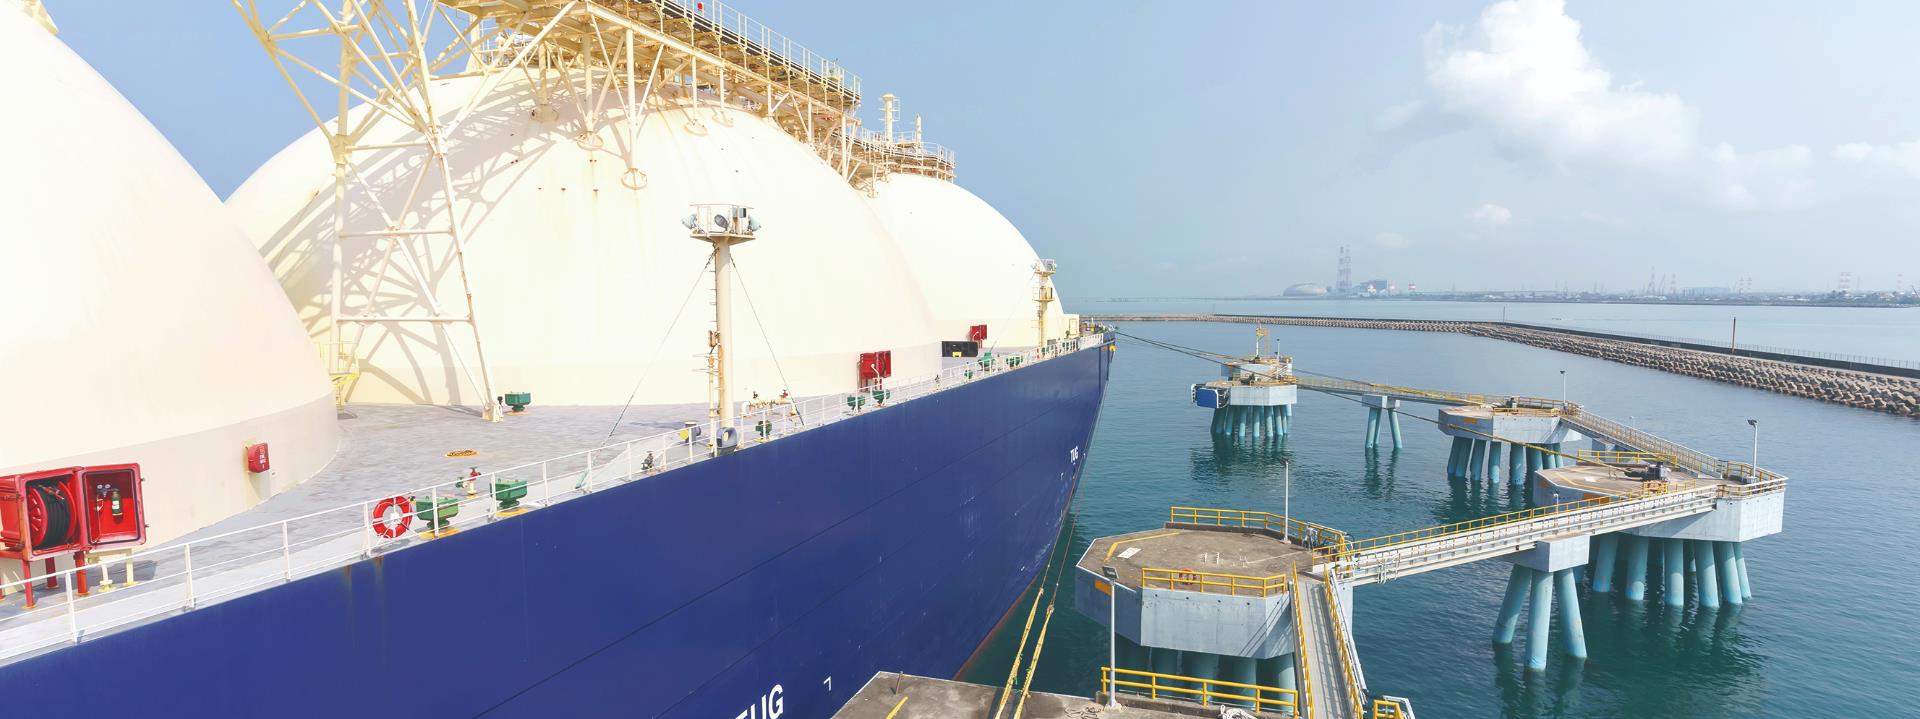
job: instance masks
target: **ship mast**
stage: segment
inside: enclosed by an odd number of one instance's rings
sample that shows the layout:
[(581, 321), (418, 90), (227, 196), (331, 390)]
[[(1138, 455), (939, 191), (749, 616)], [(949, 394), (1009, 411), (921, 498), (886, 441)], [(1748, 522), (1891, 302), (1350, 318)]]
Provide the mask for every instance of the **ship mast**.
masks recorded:
[(1055, 260), (1041, 259), (1034, 262), (1032, 266), (1037, 283), (1034, 296), (1037, 306), (1037, 337), (1036, 348), (1045, 347), (1048, 338), (1046, 318), (1049, 305), (1057, 298), (1050, 279), (1056, 272), (1057, 264)]
[(736, 415), (731, 387), (734, 376), (732, 344), (731, 289), (733, 269), (731, 247), (754, 239), (760, 223), (749, 215), (750, 207), (724, 204), (702, 204), (692, 206), (692, 213), (683, 220), (693, 239), (709, 243), (712, 248), (712, 268), (714, 283), (715, 330), (710, 338), (713, 359), (710, 363), (714, 404), (710, 409), (710, 416), (716, 419), (721, 431), (734, 426)]

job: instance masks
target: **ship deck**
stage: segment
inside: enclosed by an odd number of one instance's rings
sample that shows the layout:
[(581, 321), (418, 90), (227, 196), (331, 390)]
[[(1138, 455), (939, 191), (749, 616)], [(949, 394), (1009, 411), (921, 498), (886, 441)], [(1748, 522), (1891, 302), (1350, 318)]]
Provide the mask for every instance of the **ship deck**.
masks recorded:
[[(406, 405), (350, 405), (340, 412), (341, 443), (333, 461), (313, 477), (249, 509), (188, 534), (123, 556), (95, 557), (103, 562), (85, 570), (93, 591), (87, 596), (71, 595), (73, 569), (60, 571), (61, 588), (36, 587), (37, 608), (27, 610), (17, 592), (0, 599), (0, 665), (237, 597), (472, 528), (715, 457), (720, 451), (705, 436), (689, 441), (684, 429), (709, 419), (704, 403), (631, 406), (538, 406), (498, 423), (485, 422), (470, 408)], [(1050, 359), (1051, 355), (1014, 350), (990, 369), (980, 370), (972, 360), (945, 362), (939, 375), (887, 387), (887, 396), (834, 394), (749, 406), (739, 421), (739, 447), (766, 442)], [(440, 505), (447, 532), (432, 533), (428, 504)], [(382, 510), (389, 498), (411, 497), (413, 504)], [(1077, 338), (1059, 347), (1064, 354), (1081, 349)], [(462, 482), (477, 469), (478, 481)], [(699, 426), (710, 436), (714, 425)]]
[[(333, 460), (315, 476), (245, 511), (175, 539), (142, 550), (132, 562), (133, 586), (125, 585), (125, 563), (109, 558), (104, 566), (112, 583), (103, 592), (99, 572), (89, 572), (96, 601), (84, 602), (89, 623), (118, 629), (167, 616), (179, 610), (179, 584), (154, 580), (174, 578), (185, 571), (188, 555), (164, 550), (190, 544), (197, 594), (212, 602), (280, 581), (368, 542), (355, 528), (365, 523), (362, 512), (329, 512), (371, 498), (401, 495), (464, 478), (473, 469), (485, 473), (577, 453), (583, 447), (609, 446), (677, 430), (686, 422), (706, 419), (704, 404), (536, 407), (497, 423), (484, 422), (471, 408), (409, 405), (350, 405), (339, 411), (340, 443)], [(65, 643), (71, 634), (62, 590), (38, 586), (38, 607), (26, 611), (17, 596), (0, 603), (0, 665)], [(544, 484), (530, 471), (527, 504), (539, 506), (576, 491), (588, 461), (585, 456), (548, 465)], [(456, 519), (461, 527), (501, 519), (468, 506)], [(382, 542), (384, 552), (428, 540), (418, 533)], [(659, 457), (662, 465), (684, 460), (693, 451), (683, 446), (676, 455)], [(625, 460), (619, 453), (595, 459), (606, 464)], [(287, 522), (290, 536), (283, 537), (279, 523)], [(472, 455), (448, 456), (469, 449)]]

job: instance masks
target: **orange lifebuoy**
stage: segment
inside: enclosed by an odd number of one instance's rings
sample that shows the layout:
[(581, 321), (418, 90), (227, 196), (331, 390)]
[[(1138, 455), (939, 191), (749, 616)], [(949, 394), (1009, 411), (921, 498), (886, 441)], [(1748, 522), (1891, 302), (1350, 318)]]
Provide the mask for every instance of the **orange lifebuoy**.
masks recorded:
[[(372, 529), (382, 537), (391, 539), (403, 536), (413, 521), (414, 511), (410, 499), (404, 496), (392, 496), (380, 500), (375, 506), (372, 513)], [(389, 512), (399, 509), (399, 517), (392, 519), (388, 518)]]

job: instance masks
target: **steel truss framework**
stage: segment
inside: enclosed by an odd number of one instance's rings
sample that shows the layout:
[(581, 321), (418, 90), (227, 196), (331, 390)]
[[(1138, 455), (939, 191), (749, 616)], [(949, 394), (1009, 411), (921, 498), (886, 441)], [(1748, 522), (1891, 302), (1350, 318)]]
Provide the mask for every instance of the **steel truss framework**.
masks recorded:
[[(357, 371), (367, 328), (427, 325), (448, 348), (468, 384), (484, 398), (484, 417), (501, 419), (466, 261), (465, 242), (478, 228), (460, 212), (471, 191), (449, 172), (448, 154), (459, 152), (459, 131), (507, 77), (525, 76), (542, 102), (564, 91), (582, 119), (577, 137), (595, 142), (607, 124), (623, 118), (624, 183), (638, 190), (647, 182), (633, 151), (654, 96), (672, 92), (696, 111), (712, 104), (714, 122), (729, 123), (721, 104), (759, 113), (814, 150), (849, 181), (864, 186), (891, 169), (952, 178), (951, 154), (888, 142), (887, 147), (858, 131), (859, 78), (720, 3), (682, 4), (675, 0), (300, 0), (282, 16), (263, 15), (256, 0), (231, 0), (318, 127), (328, 136), (334, 167), (332, 233), (324, 242), (331, 259), (327, 364), (337, 379)], [(346, 243), (371, 243), (379, 259), (362, 277), (345, 277)], [(445, 80), (478, 77), (481, 90), (452, 103), (433, 90)], [(471, 338), (472, 366), (454, 346), (452, 328), (464, 325)], [(375, 129), (398, 123), (407, 142), (374, 142)], [(402, 201), (382, 200), (376, 185), (406, 187)], [(461, 307), (445, 307), (440, 299), (457, 289)]]

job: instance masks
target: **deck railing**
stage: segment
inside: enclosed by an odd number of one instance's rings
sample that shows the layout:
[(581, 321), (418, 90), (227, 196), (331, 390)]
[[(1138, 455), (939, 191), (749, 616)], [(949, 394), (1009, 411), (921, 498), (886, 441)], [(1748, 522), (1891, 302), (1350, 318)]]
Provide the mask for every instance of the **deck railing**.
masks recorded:
[(1365, 705), (1362, 698), (1365, 694), (1364, 675), (1358, 660), (1357, 649), (1344, 625), (1343, 615), (1338, 600), (1336, 579), (1330, 571), (1322, 583), (1329, 619), (1334, 631), (1333, 641), (1346, 682), (1349, 705), (1356, 713)]
[(1145, 588), (1152, 588), (1243, 596), (1269, 597), (1288, 593), (1291, 588), (1286, 574), (1261, 577), (1186, 569), (1142, 568), (1141, 584)]
[(1295, 712), (1300, 705), (1298, 693), (1292, 689), (1121, 668), (1101, 667), (1101, 688), (1109, 693), (1124, 693), (1147, 696), (1156, 699), (1167, 698), (1197, 701), (1204, 705), (1237, 704), (1260, 711), (1281, 711), (1283, 715)]
[(1276, 532), (1309, 548), (1337, 546), (1346, 540), (1346, 535), (1338, 530), (1265, 511), (1175, 506), (1169, 509), (1169, 523), (1260, 529)]
[[(458, 480), (442, 482), (305, 515), (134, 552), (124, 560), (152, 565), (152, 577), (83, 596), (75, 593), (75, 574), (106, 580), (110, 565), (91, 564), (0, 584), (0, 660), (54, 646), (84, 641), (105, 631), (244, 594), (358, 560), (416, 545), (423, 540), (483, 525), (718, 456), (723, 451), (712, 439), (720, 428), (715, 419), (690, 427), (606, 445)], [(1027, 351), (997, 354), (911, 382), (887, 384), (882, 391), (835, 394), (750, 407), (737, 422), (740, 450), (1024, 367), (1109, 340), (1085, 335)], [(59, 599), (62, 606), (26, 610), (11, 597), (24, 593), (27, 583), (58, 583), (57, 596), (40, 589), (38, 599)], [(502, 508), (502, 501), (522, 492), (517, 510)]]

